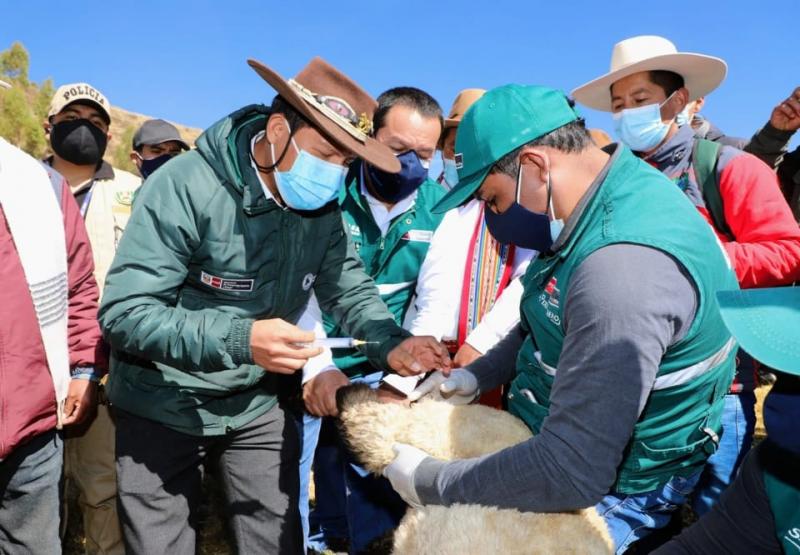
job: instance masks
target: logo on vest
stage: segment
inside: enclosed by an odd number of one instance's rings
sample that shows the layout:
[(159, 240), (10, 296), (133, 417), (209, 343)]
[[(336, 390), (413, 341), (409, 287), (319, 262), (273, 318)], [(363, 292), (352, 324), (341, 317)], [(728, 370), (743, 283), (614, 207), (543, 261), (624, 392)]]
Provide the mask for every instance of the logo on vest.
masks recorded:
[(557, 286), (557, 278), (552, 278), (545, 287), (544, 291), (539, 297), (540, 304), (545, 311), (546, 317), (555, 325), (561, 325), (560, 315), (556, 312), (559, 308), (560, 291)]
[(428, 230), (409, 230), (401, 237), (401, 241), (402, 240), (413, 242), (421, 242), (430, 243), (432, 239), (433, 232)]
[(361, 235), (361, 231), (359, 226), (355, 224), (349, 224), (350, 235), (353, 237), (360, 237)]
[(303, 291), (307, 291), (311, 288), (315, 281), (316, 277), (314, 274), (308, 273), (303, 277), (302, 284)]
[(548, 302), (552, 307), (558, 308), (559, 306), (560, 291), (557, 287), (557, 278), (553, 277), (548, 283), (545, 289), (545, 293), (549, 296)]
[(116, 203), (123, 206), (131, 206), (133, 201), (134, 191), (120, 191), (116, 192), (114, 198)]

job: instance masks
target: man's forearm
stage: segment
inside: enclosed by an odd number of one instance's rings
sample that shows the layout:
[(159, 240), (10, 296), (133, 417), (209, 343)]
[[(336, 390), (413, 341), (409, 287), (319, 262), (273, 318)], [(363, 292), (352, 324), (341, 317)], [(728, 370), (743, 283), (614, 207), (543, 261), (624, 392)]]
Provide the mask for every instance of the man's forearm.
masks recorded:
[(758, 157), (768, 165), (774, 169), (780, 165), (784, 156), (787, 152), (789, 143), (794, 133), (791, 131), (785, 131), (777, 129), (768, 122), (751, 138), (749, 143), (744, 148), (744, 150)]
[(475, 375), (478, 381), (480, 391), (490, 391), (496, 387), (510, 381), (515, 376), (516, 361), (518, 353), (525, 338), (525, 333), (521, 326), (518, 324), (510, 330), (508, 334), (486, 353), (466, 368)]

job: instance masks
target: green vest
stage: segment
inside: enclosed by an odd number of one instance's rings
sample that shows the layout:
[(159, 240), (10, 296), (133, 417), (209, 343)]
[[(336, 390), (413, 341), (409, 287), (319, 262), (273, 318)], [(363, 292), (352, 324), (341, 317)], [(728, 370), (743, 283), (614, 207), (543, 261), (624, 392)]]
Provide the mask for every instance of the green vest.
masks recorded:
[(770, 441), (767, 440), (756, 448), (763, 467), (763, 478), (765, 490), (768, 498), (776, 529), (776, 535), (786, 554), (800, 554), (800, 478), (800, 460), (782, 451)]
[[(401, 326), (414, 295), (419, 271), (428, 251), (433, 234), (443, 218), (443, 214), (432, 214), (432, 209), (446, 192), (442, 186), (429, 179), (420, 186), (413, 206), (403, 214), (394, 218), (385, 236), (381, 232), (373, 217), (367, 200), (361, 192), (360, 165), (356, 164), (353, 169), (341, 202), (344, 222), (351, 239), (364, 264), (366, 272), (374, 279), (382, 299), (394, 316), (397, 323)], [(355, 349), (333, 349), (334, 364), (350, 377), (372, 373), (374, 369), (361, 352)], [(325, 328), (329, 337), (338, 337), (345, 333), (325, 314)]]
[(711, 229), (688, 200), (660, 173), (625, 150), (616, 154), (606, 178), (587, 202), (568, 238), (556, 253), (541, 256), (532, 262), (523, 279), (524, 293), (521, 302), (521, 322), (528, 334), (518, 355), (517, 372), (509, 393), (509, 410), (524, 420), (534, 432), (538, 433), (549, 411), (551, 389), (565, 336), (561, 300), (567, 298), (572, 272), (593, 252), (610, 244), (629, 243), (652, 247), (668, 253), (683, 265), (700, 294), (695, 319), (685, 338), (668, 348), (661, 362), (654, 387), (623, 456), (613, 491), (625, 494), (653, 491), (674, 476), (688, 476), (700, 470), (709, 455), (715, 451), (721, 429), (723, 398), (733, 379), (735, 350), (733, 341), (719, 315), (715, 294), (716, 290), (737, 289), (738, 285), (726, 256)]

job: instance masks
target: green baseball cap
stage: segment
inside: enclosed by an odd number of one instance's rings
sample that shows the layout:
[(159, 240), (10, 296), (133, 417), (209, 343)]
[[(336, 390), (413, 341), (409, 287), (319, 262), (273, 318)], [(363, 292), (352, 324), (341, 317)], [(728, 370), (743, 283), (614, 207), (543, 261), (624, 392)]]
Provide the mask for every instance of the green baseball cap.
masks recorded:
[(782, 287), (777, 288), (724, 291), (717, 293), (721, 315), (727, 327), (743, 349), (757, 360), (781, 372), (800, 376), (800, 287)]
[(458, 169), (459, 183), (432, 209), (437, 214), (463, 204), (479, 188), (492, 166), (504, 156), (519, 147), (575, 120), (580, 117), (562, 91), (540, 86), (510, 84), (488, 91), (467, 110), (458, 127), (455, 149), (455, 161)]

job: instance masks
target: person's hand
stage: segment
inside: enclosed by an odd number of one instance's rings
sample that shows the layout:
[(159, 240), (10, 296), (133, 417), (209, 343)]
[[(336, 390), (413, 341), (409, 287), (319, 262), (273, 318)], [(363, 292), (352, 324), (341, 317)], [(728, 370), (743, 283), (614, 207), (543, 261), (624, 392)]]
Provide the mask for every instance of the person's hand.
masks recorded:
[(307, 382), (303, 386), (303, 399), (307, 411), (314, 416), (337, 416), (338, 412), (336, 400), (336, 394), (337, 390), (349, 384), (349, 380), (347, 376), (337, 369), (324, 371)]
[(253, 361), (267, 371), (282, 374), (292, 374), (303, 367), (309, 359), (322, 353), (322, 349), (317, 347), (304, 347), (298, 344), (311, 343), (315, 340), (315, 334), (310, 331), (305, 331), (281, 319), (256, 320), (252, 325), (250, 343)]
[(417, 508), (421, 507), (422, 505), (414, 485), (414, 474), (419, 466), (429, 455), (415, 447), (405, 444), (400, 443), (394, 444), (392, 448), (396, 456), (394, 460), (384, 469), (383, 474), (390, 482), (394, 490), (410, 505)]
[(468, 343), (465, 342), (459, 349), (453, 359), (453, 366), (456, 368), (466, 367), (478, 358), (482, 356), (482, 353), (477, 350)]
[(419, 385), (408, 396), (409, 401), (414, 402), (426, 396), (448, 402), (455, 405), (470, 404), (478, 395), (478, 380), (468, 369), (459, 368), (451, 371), (448, 377), (441, 371), (435, 372)]
[(788, 98), (776, 106), (772, 112), (769, 122), (774, 128), (784, 131), (797, 131), (800, 127), (800, 88), (798, 86)]
[(442, 370), (448, 373), (452, 365), (448, 351), (444, 345), (432, 337), (428, 336), (408, 337), (388, 353), (387, 360), (391, 369), (403, 376), (415, 375), (424, 373), (434, 369)]
[(97, 384), (87, 379), (71, 379), (69, 385), (68, 394), (65, 402), (63, 426), (81, 424), (96, 408), (96, 394)]

